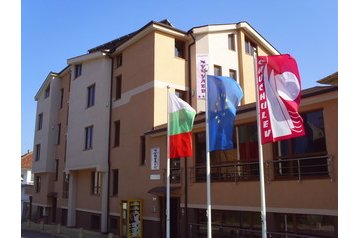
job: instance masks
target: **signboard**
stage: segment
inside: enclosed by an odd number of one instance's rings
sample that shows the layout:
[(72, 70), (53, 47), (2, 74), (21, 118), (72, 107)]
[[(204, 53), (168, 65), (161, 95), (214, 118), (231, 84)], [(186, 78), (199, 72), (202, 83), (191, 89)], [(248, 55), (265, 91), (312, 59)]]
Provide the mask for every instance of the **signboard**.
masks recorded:
[(208, 55), (197, 55), (196, 58), (196, 70), (197, 90), (197, 98), (200, 99), (205, 99), (206, 91), (206, 82), (209, 64), (208, 59)]
[(121, 209), (122, 207), (121, 215), (122, 213), (121, 223), (121, 227), (120, 231), (121, 237), (134, 238), (143, 238), (142, 211), (142, 201), (140, 200), (122, 200), (122, 204)]
[(151, 170), (159, 170), (160, 168), (160, 148), (158, 147), (154, 148), (152, 148), (151, 151)]

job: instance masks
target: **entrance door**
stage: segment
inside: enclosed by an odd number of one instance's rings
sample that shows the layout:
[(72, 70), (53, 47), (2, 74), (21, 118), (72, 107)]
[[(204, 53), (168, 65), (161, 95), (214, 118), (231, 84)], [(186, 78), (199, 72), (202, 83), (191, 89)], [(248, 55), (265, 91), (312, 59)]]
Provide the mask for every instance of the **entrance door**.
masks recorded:
[(56, 219), (57, 203), (57, 197), (53, 197), (52, 200), (52, 216), (51, 221), (52, 223), (56, 223)]
[[(180, 211), (180, 198), (177, 198), (174, 197), (170, 198), (170, 238), (179, 238), (180, 236), (180, 217), (179, 219)], [(161, 203), (161, 216), (162, 234), (162, 238), (166, 238), (166, 197), (160, 197)]]

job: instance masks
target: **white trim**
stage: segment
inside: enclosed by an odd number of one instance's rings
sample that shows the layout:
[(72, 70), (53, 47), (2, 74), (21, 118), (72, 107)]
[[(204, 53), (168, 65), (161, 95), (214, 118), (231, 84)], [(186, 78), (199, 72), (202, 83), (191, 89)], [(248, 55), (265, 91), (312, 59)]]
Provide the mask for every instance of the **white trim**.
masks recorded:
[(67, 62), (67, 64), (75, 64), (80, 63), (91, 60), (96, 60), (94, 59), (100, 58), (105, 56), (105, 53), (101, 52), (96, 52), (94, 53), (93, 53), (82, 55), (68, 59)]
[(101, 211), (93, 210), (89, 209), (78, 208), (74, 209), (77, 211), (88, 212), (89, 213), (102, 214)]
[(160, 218), (156, 217), (143, 217), (143, 220), (156, 221), (160, 221)]
[[(338, 210), (324, 209), (319, 209), (297, 208), (283, 208), (271, 207), (267, 207), (267, 211), (273, 213), (282, 213), (303, 214), (324, 215), (334, 216), (338, 216)], [(249, 211), (260, 212), (260, 207), (240, 206), (215, 205), (212, 205), (212, 209), (222, 210), (241, 211)], [(193, 208), (206, 209), (206, 205), (204, 204), (188, 204), (188, 208)], [(179, 207), (185, 207), (185, 203), (181, 203)]]
[(109, 215), (120, 217), (121, 217), (120, 213), (114, 212), (110, 212)]
[(33, 203), (31, 204), (35, 206), (46, 207), (52, 207), (50, 205), (38, 203)]
[(121, 99), (117, 100), (113, 99), (111, 100), (115, 100), (113, 103), (112, 109), (116, 108), (117, 107), (122, 106), (126, 104), (130, 101), (132, 97), (144, 92), (148, 90), (153, 88), (157, 88), (166, 89), (169, 84), (170, 89), (171, 88), (175, 88), (181, 90), (187, 90), (188, 88), (184, 86), (177, 84), (170, 83), (163, 81), (159, 80), (155, 80), (150, 82), (149, 82), (135, 88), (123, 93), (121, 97)]

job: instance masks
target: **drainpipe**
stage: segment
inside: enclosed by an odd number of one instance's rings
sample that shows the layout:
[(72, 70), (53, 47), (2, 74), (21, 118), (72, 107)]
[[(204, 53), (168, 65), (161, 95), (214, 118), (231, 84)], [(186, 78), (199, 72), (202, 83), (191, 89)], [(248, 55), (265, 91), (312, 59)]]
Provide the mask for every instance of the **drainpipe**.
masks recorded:
[(113, 69), (114, 61), (112, 55), (109, 53), (113, 53), (111, 51), (109, 52), (104, 52), (111, 60), (111, 67), (110, 86), (109, 101), (108, 105), (109, 109), (109, 119), (108, 124), (109, 122), (108, 137), (108, 152), (107, 150), (108, 156), (107, 163), (108, 161), (108, 170), (107, 194), (107, 212), (106, 217), (107, 215), (107, 233), (109, 233), (110, 215), (109, 216), (110, 204), (109, 206), (110, 200), (110, 183), (111, 165), (110, 161), (111, 143), (111, 134), (112, 122), (111, 124), (112, 118), (112, 98), (113, 78)]
[[(187, 174), (188, 176), (187, 169), (187, 157), (185, 157), (184, 162), (184, 171), (185, 185), (184, 183), (185, 191), (184, 199), (185, 201), (185, 237), (189, 237), (188, 222), (188, 189)], [(188, 32), (192, 38), (194, 40), (193, 41), (188, 47), (188, 69), (189, 79), (188, 77), (189, 85), (189, 104), (192, 105), (192, 79), (191, 72), (192, 74), (191, 67), (191, 48), (196, 42), (196, 41), (192, 34), (192, 30)]]
[(192, 34), (192, 30), (191, 30), (187, 33), (192, 37), (193, 41), (190, 45), (189, 43), (188, 50), (188, 69), (189, 79), (188, 77), (189, 85), (189, 103), (191, 106), (192, 102), (192, 79), (191, 72), (192, 74), (191, 65), (191, 48), (196, 42), (196, 40)]

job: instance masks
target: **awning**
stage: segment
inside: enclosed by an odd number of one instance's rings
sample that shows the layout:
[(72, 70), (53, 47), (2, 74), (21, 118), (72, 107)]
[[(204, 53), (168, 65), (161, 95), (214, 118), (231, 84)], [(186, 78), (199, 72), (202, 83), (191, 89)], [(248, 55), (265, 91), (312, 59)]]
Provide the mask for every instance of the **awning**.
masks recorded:
[[(159, 196), (161, 196), (165, 197), (166, 195), (166, 186), (157, 186), (159, 187), (155, 187), (149, 190), (148, 193)], [(170, 195), (174, 197), (176, 197), (180, 196), (180, 192), (181, 188), (180, 186), (170, 186)]]

